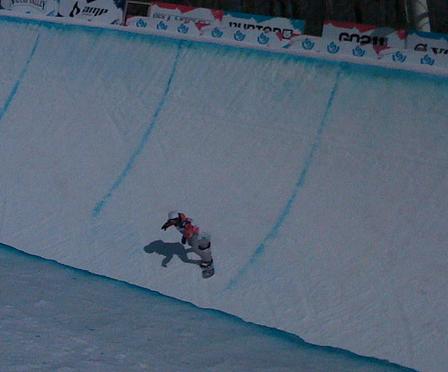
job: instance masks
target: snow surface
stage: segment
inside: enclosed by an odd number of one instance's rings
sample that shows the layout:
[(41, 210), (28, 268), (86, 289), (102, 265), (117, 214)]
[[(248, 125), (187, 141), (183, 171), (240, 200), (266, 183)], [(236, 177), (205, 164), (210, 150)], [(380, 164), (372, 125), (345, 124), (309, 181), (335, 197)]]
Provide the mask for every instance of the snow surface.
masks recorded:
[[(220, 46), (100, 29), (0, 17), (0, 185), (0, 241), (40, 256), (157, 291), (201, 306), (225, 311), (250, 321), (294, 333), (311, 343), (334, 346), (426, 371), (446, 370), (448, 343), (448, 254), (448, 123), (447, 118), (448, 81), (439, 77)], [(176, 231), (160, 231), (168, 210), (182, 209), (211, 234), (217, 275), (204, 281), (197, 267), (185, 261)], [(160, 264), (174, 256), (165, 267)]]
[(0, 244), (0, 335), (2, 342), (0, 349), (0, 369), (4, 372), (40, 370), (53, 371), (274, 371), (402, 371), (409, 370), (383, 361), (365, 358), (340, 350), (306, 344), (297, 336), (243, 322), (239, 319), (219, 312), (199, 309), (192, 305), (162, 296), (156, 293), (23, 254)]

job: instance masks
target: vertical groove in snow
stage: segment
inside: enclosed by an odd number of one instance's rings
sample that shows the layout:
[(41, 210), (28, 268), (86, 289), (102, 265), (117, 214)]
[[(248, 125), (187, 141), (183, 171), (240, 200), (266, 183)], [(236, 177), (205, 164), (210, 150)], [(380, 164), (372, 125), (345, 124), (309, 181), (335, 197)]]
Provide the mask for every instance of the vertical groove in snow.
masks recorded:
[(35, 53), (39, 43), (39, 34), (38, 34), (34, 43), (33, 47), (29, 56), (19, 75), (19, 76), (14, 85), (3, 106), (0, 110), (0, 122), (8, 110), (17, 93), (18, 89), (22, 82)]
[(305, 160), (304, 165), (299, 175), (296, 183), (290, 196), (272, 228), (257, 247), (252, 255), (247, 262), (231, 280), (225, 289), (226, 290), (232, 289), (236, 284), (246, 273), (248, 268), (259, 258), (264, 254), (267, 243), (275, 239), (291, 211), (292, 207), (299, 195), (299, 191), (303, 188), (314, 158), (320, 147), (322, 135), (328, 123), (328, 116), (331, 110), (335, 96), (337, 91), (341, 73), (341, 69), (339, 69), (336, 74), (335, 81), (327, 102), (324, 114), (318, 128), (309, 152)]
[(180, 59), (180, 54), (183, 43), (181, 40), (178, 44), (177, 50), (173, 65), (162, 96), (151, 119), (148, 127), (144, 133), (138, 145), (132, 154), (124, 169), (116, 179), (107, 193), (96, 204), (92, 212), (92, 216), (95, 218), (99, 217), (99, 216), (111, 197), (114, 191), (118, 189), (125, 180), (133, 168), (138, 158), (142, 152), (150, 138), (151, 135), (156, 125), (161, 112), (166, 104), (169, 93), (170, 92), (173, 79), (176, 73), (178, 63)]

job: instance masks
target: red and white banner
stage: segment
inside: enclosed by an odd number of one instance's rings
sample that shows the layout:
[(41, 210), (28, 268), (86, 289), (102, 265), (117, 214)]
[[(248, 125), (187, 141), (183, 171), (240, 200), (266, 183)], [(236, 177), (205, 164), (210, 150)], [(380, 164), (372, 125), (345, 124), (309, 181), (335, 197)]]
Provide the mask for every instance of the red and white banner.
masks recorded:
[(357, 59), (372, 64), (415, 67), (431, 70), (434, 66), (448, 70), (448, 35), (414, 32), (407, 35), (407, 31), (369, 25), (330, 21), (325, 22), (322, 38), (303, 34), (304, 21), (227, 12), (202, 8), (195, 8), (181, 5), (161, 3), (157, 2), (152, 5), (148, 17), (132, 17), (127, 22), (127, 26), (139, 29), (147, 29), (162, 33), (167, 33), (220, 43), (278, 50), (287, 50), (293, 53), (302, 54), (312, 52), (332, 57), (339, 56), (343, 59)]
[(322, 39), (322, 45), (321, 50), (325, 53), (336, 55), (345, 55), (358, 58), (362, 58), (381, 59), (389, 55), (393, 55), (396, 51), (405, 49), (406, 32), (403, 30), (395, 30), (390, 28), (342, 22), (328, 21), (324, 25)]
[(243, 44), (274, 49), (285, 49), (292, 48), (299, 38), (303, 33), (304, 25), (304, 21), (277, 17), (270, 17), (247, 14), (239, 13), (226, 13), (219, 29), (212, 30), (211, 37), (216, 37), (213, 33), (222, 32), (220, 37), (227, 41), (232, 43)]
[(183, 5), (163, 3), (155, 3), (151, 5), (148, 20), (148, 27), (154, 30), (171, 33), (196, 37), (201, 37), (205, 35), (206, 31), (212, 29), (221, 23), (225, 12), (221, 10), (214, 10), (203, 8), (195, 8)]
[(221, 40), (227, 43), (247, 45), (276, 49), (289, 48), (293, 47), (303, 33), (304, 21), (275, 17), (269, 17), (239, 13), (233, 13), (203, 8), (195, 8), (182, 5), (157, 2), (151, 5), (148, 17), (132, 17), (127, 22), (127, 26), (138, 28), (147, 28), (162, 32), (217, 41)]

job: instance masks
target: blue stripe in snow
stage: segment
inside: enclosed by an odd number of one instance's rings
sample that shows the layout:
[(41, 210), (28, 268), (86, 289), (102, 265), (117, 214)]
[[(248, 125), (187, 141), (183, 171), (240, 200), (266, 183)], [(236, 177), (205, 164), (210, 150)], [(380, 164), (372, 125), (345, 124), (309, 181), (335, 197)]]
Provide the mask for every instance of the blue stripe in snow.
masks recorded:
[(245, 275), (249, 267), (255, 263), (257, 259), (261, 257), (264, 253), (268, 242), (273, 240), (276, 238), (286, 219), (290, 213), (293, 205), (298, 197), (299, 192), (303, 187), (310, 169), (315, 155), (319, 149), (321, 144), (322, 134), (328, 123), (328, 116), (331, 110), (338, 86), (341, 70), (339, 69), (335, 78), (335, 82), (330, 94), (323, 117), (319, 126), (309, 153), (306, 159), (302, 170), (295, 185), (292, 193), (274, 225), (260, 244), (259, 244), (247, 263), (241, 268), (234, 278), (231, 279), (225, 290), (228, 290), (234, 287), (237, 282)]
[(96, 205), (92, 212), (92, 216), (96, 218), (99, 216), (111, 197), (113, 192), (118, 189), (130, 173), (148, 141), (156, 125), (161, 112), (166, 103), (167, 98), (170, 91), (173, 79), (175, 75), (178, 63), (180, 59), (180, 54), (183, 43), (181, 40), (178, 44), (177, 52), (175, 58), (164, 92), (158, 105), (152, 117), (149, 125), (142, 137), (139, 144), (133, 153), (124, 169), (115, 181), (110, 189)]
[(19, 76), (14, 85), (9, 95), (6, 100), (4, 105), (0, 110), (0, 121), (1, 121), (8, 110), (17, 93), (19, 87), (22, 82), (27, 71), (30, 63), (33, 58), (39, 42), (39, 36), (38, 34), (30, 54), (26, 62), (21, 71)]

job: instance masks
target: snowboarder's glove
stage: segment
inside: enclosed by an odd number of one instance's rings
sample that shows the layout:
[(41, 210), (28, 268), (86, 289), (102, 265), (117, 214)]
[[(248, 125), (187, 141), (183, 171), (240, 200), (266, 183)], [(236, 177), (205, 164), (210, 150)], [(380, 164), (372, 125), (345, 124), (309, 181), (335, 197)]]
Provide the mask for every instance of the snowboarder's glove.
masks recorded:
[(183, 235), (181, 241), (182, 244), (186, 244), (186, 239)]

